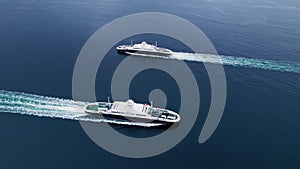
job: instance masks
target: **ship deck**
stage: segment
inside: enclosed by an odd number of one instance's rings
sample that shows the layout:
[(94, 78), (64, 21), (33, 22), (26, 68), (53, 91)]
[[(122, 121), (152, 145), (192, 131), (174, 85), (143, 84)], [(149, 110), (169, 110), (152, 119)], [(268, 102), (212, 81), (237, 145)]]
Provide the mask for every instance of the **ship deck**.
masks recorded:
[(89, 105), (88, 104), (87, 109), (90, 110), (98, 111), (99, 106), (97, 105)]
[(125, 114), (131, 114), (141, 116), (152, 116), (148, 113), (150, 113), (150, 107), (149, 105), (141, 104), (136, 104), (130, 105), (126, 102), (114, 102), (114, 103), (111, 110), (115, 112), (117, 112)]

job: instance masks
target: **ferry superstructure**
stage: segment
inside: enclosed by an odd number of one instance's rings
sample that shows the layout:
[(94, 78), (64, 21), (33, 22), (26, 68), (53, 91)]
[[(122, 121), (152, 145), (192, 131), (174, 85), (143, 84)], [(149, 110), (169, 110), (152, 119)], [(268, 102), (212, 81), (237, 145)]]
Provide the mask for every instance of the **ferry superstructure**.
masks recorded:
[(153, 56), (170, 56), (172, 53), (173, 52), (169, 49), (164, 48), (160, 47), (158, 47), (156, 43), (156, 45), (149, 44), (144, 41), (143, 42), (135, 44), (128, 45), (124, 45), (118, 46), (116, 48), (119, 53), (130, 55), (138, 55), (145, 56), (149, 55)]
[(160, 108), (156, 108), (151, 105), (146, 104), (136, 103), (131, 99), (130, 99), (125, 102), (121, 101), (116, 101), (112, 103), (108, 101), (109, 102), (100, 102), (88, 103), (85, 107), (85, 112), (91, 114), (95, 114), (108, 115), (111, 117), (120, 117), (133, 118), (139, 120), (146, 120), (163, 122), (170, 123), (175, 123), (179, 122), (181, 118), (180, 118), (179, 114), (176, 113), (170, 110)]

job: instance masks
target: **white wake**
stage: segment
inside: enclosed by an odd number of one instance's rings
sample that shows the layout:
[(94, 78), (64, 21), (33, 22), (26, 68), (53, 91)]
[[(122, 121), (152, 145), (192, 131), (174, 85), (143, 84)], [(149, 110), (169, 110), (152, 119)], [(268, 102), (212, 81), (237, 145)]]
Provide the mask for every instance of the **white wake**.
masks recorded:
[(73, 120), (93, 122), (103, 122), (115, 124), (130, 125), (148, 127), (159, 126), (164, 124), (160, 123), (153, 123), (133, 122), (122, 120), (115, 120), (101, 118), (90, 115), (84, 112), (84, 108), (87, 103), (86, 102), (76, 101), (65, 99), (56, 98), (24, 93), (8, 91), (0, 90), (0, 112), (21, 114), (37, 116), (42, 117), (57, 118)]
[(252, 58), (240, 57), (231, 56), (219, 55), (207, 54), (189, 53), (177, 52), (173, 52), (171, 56), (166, 56), (144, 55), (144, 56), (151, 57), (167, 59), (171, 59), (187, 61), (196, 62), (206, 63), (219, 64), (231, 66), (241, 67), (252, 68), (268, 70), (284, 72), (300, 73), (300, 63), (294, 62), (281, 61), (277, 61), (261, 59)]

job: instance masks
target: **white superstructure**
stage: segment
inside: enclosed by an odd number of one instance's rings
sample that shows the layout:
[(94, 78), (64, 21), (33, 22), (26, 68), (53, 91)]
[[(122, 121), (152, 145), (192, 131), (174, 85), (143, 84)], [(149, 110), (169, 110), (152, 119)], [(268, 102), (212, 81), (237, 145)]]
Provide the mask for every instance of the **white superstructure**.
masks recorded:
[(160, 47), (156, 47), (158, 46), (156, 45), (149, 44), (144, 41), (142, 42), (137, 44), (127, 45), (123, 45), (119, 46), (116, 48), (119, 53), (122, 53), (130, 55), (151, 55), (164, 56), (168, 56), (172, 54), (172, 51), (168, 49)]
[(155, 108), (152, 105), (136, 103), (132, 100), (131, 99), (125, 102), (120, 101), (116, 101), (112, 103), (108, 102), (101, 102), (91, 103), (87, 104), (85, 108), (85, 112), (92, 114), (100, 114), (105, 115), (127, 117), (139, 119), (156, 121), (172, 123), (179, 122), (180, 120), (180, 116), (176, 113), (167, 109)]

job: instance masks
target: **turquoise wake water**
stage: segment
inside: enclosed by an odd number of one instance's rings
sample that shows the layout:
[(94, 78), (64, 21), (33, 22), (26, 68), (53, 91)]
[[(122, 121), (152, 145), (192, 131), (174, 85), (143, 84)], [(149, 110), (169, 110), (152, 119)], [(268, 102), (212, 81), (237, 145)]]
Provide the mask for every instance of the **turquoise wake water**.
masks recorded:
[[(160, 58), (171, 59), (189, 61), (194, 62), (209, 63), (226, 65), (231, 66), (241, 67), (252, 68), (283, 72), (300, 73), (300, 63), (295, 62), (277, 61), (261, 59), (252, 58), (238, 57), (233, 56), (217, 55), (207, 54), (189, 53), (177, 52), (173, 52), (173, 54), (169, 57), (162, 57)], [(161, 57), (159, 56), (152, 56), (148, 55), (151, 57)]]
[[(148, 127), (162, 125), (158, 123), (146, 123), (132, 122), (116, 120), (111, 120), (100, 118), (96, 118), (95, 116), (91, 116), (84, 112), (84, 106), (88, 103), (84, 102), (57, 98), (37, 95), (18, 92), (0, 90), (0, 112), (22, 114), (43, 117), (58, 118), (65, 119), (82, 121), (99, 122), (103, 122), (119, 124), (134, 125)], [(169, 57), (164, 57), (162, 58), (198, 62), (209, 63), (227, 65), (239, 67), (255, 68), (260, 69), (275, 71), (296, 73), (300, 73), (300, 63), (292, 62), (276, 61), (250, 58), (227, 56), (206, 54), (186, 53), (175, 52)], [(159, 57), (157, 56), (150, 56), (153, 57)]]
[(115, 120), (105, 119), (93, 116), (90, 115), (84, 112), (84, 108), (87, 103), (86, 102), (76, 101), (73, 100), (56, 98), (24, 93), (18, 92), (0, 90), (0, 112), (9, 113), (13, 113), (20, 114), (37, 116), (42, 117), (57, 118), (64, 119), (81, 121), (98, 122), (103, 122), (116, 124), (129, 125), (148, 127), (164, 125), (160, 123), (150, 123), (134, 122), (119, 120)]

